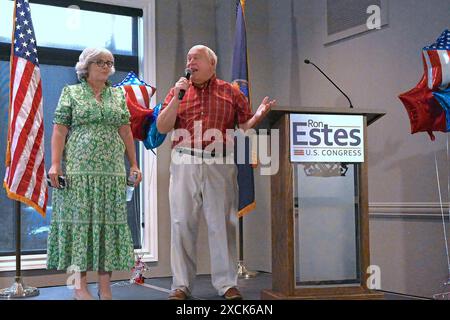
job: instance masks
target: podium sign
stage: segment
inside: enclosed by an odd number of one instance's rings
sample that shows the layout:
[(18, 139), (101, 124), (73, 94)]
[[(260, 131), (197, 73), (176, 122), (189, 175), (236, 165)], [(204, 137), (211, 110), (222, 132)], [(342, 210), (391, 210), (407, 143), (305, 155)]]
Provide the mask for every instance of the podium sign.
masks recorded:
[(364, 122), (363, 116), (357, 115), (336, 115), (290, 114), (290, 148), (291, 162), (347, 162), (351, 163), (364, 162)]

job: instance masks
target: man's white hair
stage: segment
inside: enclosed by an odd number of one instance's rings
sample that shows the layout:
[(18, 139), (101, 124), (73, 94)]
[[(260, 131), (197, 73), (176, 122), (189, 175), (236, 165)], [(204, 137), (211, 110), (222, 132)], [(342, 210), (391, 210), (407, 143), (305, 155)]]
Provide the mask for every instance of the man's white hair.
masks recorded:
[[(75, 67), (78, 79), (80, 80), (88, 78), (88, 68), (89, 64), (96, 61), (98, 57), (102, 54), (108, 54), (112, 56), (114, 62), (114, 57), (111, 52), (107, 49), (103, 48), (85, 48), (79, 57), (79, 61), (77, 63)], [(115, 67), (113, 66), (110, 71), (109, 76), (115, 73)]]
[(216, 54), (213, 50), (208, 47), (204, 45), (194, 45), (189, 51), (193, 50), (191, 49), (196, 49), (205, 50), (207, 53), (210, 59), (210, 60), (214, 62), (214, 69), (216, 69), (218, 61), (218, 58)]

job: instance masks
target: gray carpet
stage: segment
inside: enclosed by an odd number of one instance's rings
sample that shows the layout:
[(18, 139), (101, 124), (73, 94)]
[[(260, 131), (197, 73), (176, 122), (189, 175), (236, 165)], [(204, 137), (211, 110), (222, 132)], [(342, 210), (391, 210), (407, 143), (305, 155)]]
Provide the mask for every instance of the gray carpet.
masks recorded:
[[(112, 285), (112, 289), (114, 300), (166, 300), (171, 283), (171, 277), (165, 277), (163, 278), (150, 278), (145, 280), (145, 286), (131, 284), (127, 281), (115, 282)], [(260, 300), (261, 289), (270, 289), (272, 285), (272, 278), (270, 273), (259, 273), (255, 278), (247, 279), (239, 279), (238, 284), (245, 300)], [(224, 300), (224, 298), (219, 296), (211, 283), (211, 279), (209, 275), (199, 275), (196, 278), (192, 293), (194, 300)], [(39, 296), (25, 299), (27, 300), (72, 300), (72, 290), (63, 285), (58, 287), (53, 287), (39, 288), (40, 292)], [(386, 300), (421, 300), (427, 298), (416, 297), (388, 292), (384, 292)], [(92, 294), (96, 296), (97, 288), (97, 284), (89, 284), (89, 289)]]
[[(112, 285), (113, 296), (115, 300), (166, 300), (168, 296), (168, 292), (172, 281), (171, 277), (165, 277), (163, 278), (150, 278), (145, 280), (145, 286), (131, 284), (126, 281), (114, 282)], [(271, 287), (271, 275), (266, 273), (259, 273), (254, 279), (238, 279), (239, 287), (246, 300), (260, 300), (260, 290)], [(192, 293), (194, 300), (225, 300), (219, 296), (211, 283), (211, 279), (209, 275), (198, 275)], [(39, 288), (40, 293), (37, 297), (27, 298), (27, 300), (72, 300), (72, 290), (63, 285), (57, 287), (53, 287)], [(97, 284), (89, 284), (89, 289), (92, 294), (96, 296), (97, 288)]]

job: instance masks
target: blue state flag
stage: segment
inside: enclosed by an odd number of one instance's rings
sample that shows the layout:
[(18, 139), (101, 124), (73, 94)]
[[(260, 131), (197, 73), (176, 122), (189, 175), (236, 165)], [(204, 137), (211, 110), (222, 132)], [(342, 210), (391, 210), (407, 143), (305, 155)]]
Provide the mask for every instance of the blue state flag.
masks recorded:
[[(250, 93), (248, 79), (247, 43), (246, 42), (245, 12), (245, 0), (238, 0), (237, 3), (236, 19), (235, 38), (233, 55), (232, 74), (232, 84), (239, 87), (239, 88), (244, 94), (250, 102)], [(251, 156), (248, 156), (250, 148), (251, 148), (248, 137), (246, 137), (245, 146), (246, 155), (244, 164), (239, 164), (237, 160), (237, 141), (235, 141), (235, 160), (237, 165), (238, 173), (239, 198), (238, 215), (240, 217), (255, 209), (256, 205), (255, 201), (254, 184), (254, 176), (253, 167), (251, 163)]]

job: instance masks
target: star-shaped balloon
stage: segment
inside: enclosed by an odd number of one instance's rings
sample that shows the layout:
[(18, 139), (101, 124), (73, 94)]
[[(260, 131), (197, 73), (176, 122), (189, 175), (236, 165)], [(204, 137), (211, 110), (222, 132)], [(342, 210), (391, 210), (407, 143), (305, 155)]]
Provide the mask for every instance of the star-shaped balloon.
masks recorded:
[(445, 90), (433, 92), (433, 95), (437, 101), (438, 101), (445, 112), (447, 121), (447, 132), (449, 132), (450, 130), (450, 87)]
[(446, 113), (434, 96), (431, 90), (427, 86), (427, 77), (424, 75), (421, 80), (416, 86), (416, 87), (404, 93), (399, 95), (399, 97), (406, 109), (410, 120), (412, 134), (419, 132), (427, 132), (430, 136), (431, 140), (436, 140), (433, 131), (438, 131), (445, 132), (449, 131), (446, 122)]
[(144, 145), (147, 150), (149, 149), (151, 150), (158, 147), (164, 142), (166, 135), (167, 134), (161, 134), (158, 130), (156, 125), (157, 121), (157, 118), (161, 110), (163, 104), (159, 104), (153, 108), (153, 120), (149, 126), (146, 132), (146, 137), (143, 141)]
[(423, 48), (423, 52), (424, 68), (426, 73), (428, 89), (437, 90), (439, 89), (444, 90), (450, 83), (450, 30), (445, 30), (436, 41), (436, 42), (427, 47)]
[(137, 77), (135, 73), (131, 71), (127, 75), (124, 80), (119, 83), (114, 85), (113, 87), (121, 87), (125, 94), (127, 106), (131, 115), (130, 120), (130, 124), (134, 139), (142, 141), (145, 139), (150, 125), (153, 120), (153, 111), (150, 107), (150, 98), (155, 94), (156, 89)]
[(150, 109), (150, 101), (151, 97), (155, 94), (156, 88), (148, 84), (141, 79), (140, 80), (132, 70), (127, 75), (124, 80), (119, 83), (114, 85), (113, 87), (121, 87), (128, 96), (135, 102), (136, 102), (143, 107)]
[(128, 95), (125, 95), (126, 101), (127, 106), (130, 113), (130, 124), (133, 136), (133, 138), (137, 140), (142, 141), (146, 138), (146, 134), (150, 125), (153, 120), (153, 110), (144, 108)]

